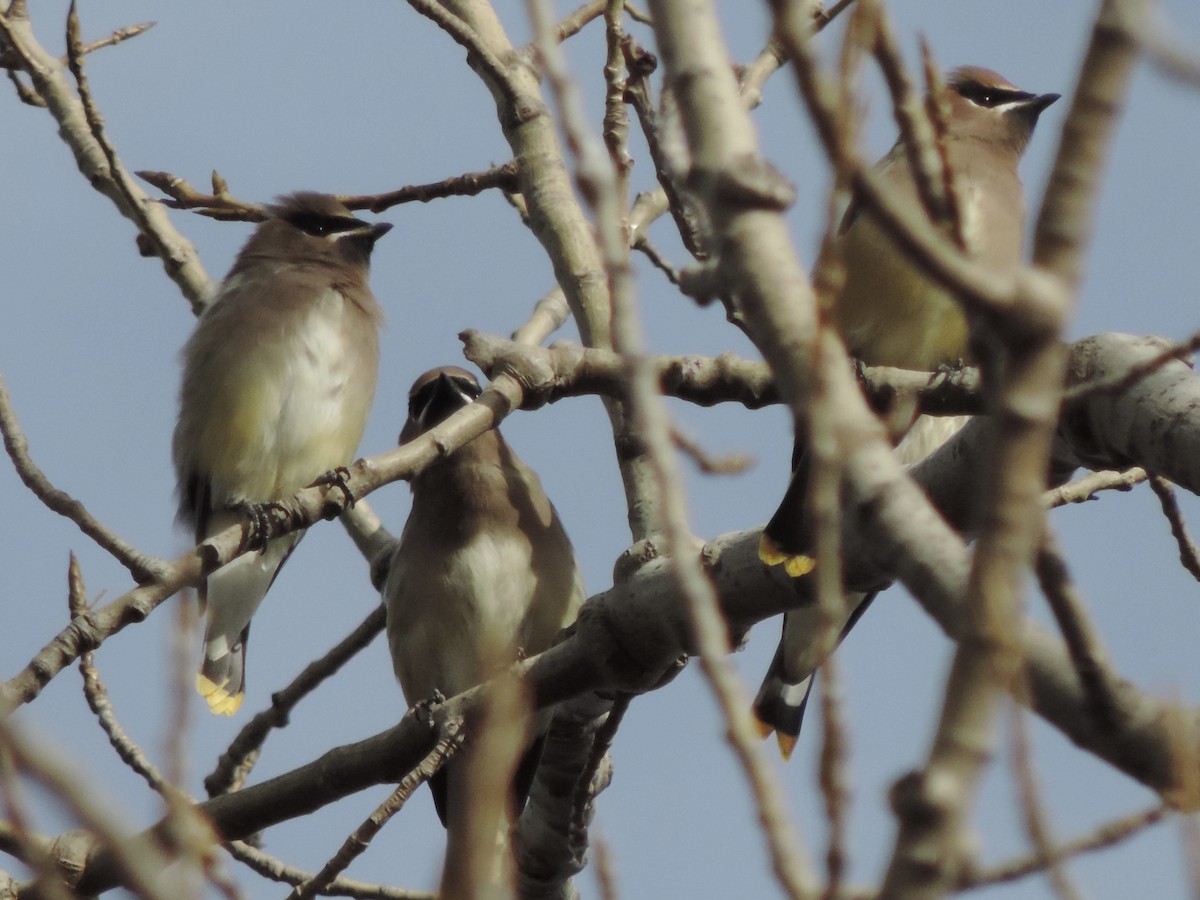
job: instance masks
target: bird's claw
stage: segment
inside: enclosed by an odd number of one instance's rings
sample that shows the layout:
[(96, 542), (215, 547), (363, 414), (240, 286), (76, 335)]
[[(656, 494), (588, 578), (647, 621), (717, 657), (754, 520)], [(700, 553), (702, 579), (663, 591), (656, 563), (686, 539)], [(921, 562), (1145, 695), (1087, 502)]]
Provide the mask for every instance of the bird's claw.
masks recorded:
[(341, 491), (344, 499), (338, 509), (339, 513), (346, 508), (353, 508), (356, 499), (348, 484), (352, 474), (347, 466), (339, 466), (324, 473), (315, 480), (312, 486), (334, 487)]
[(939, 364), (930, 377), (929, 382), (931, 385), (947, 381), (954, 376), (961, 373), (967, 366), (966, 361), (961, 357), (952, 362)]
[(273, 536), (275, 518), (286, 519), (287, 511), (283, 504), (276, 501), (269, 501), (260, 503), (244, 502), (237, 507), (248, 523), (239, 547), (239, 552), (250, 550), (262, 550)]
[(439, 689), (435, 689), (430, 697), (420, 700), (413, 704), (413, 712), (417, 719), (432, 728), (434, 723), (433, 720), (433, 707), (446, 703), (446, 697)]

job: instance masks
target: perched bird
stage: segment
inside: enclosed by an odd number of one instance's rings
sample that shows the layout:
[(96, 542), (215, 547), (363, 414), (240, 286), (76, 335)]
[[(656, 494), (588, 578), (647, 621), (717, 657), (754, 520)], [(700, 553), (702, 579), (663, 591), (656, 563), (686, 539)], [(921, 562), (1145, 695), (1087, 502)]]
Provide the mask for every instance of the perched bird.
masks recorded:
[[(536, 474), (519, 459), (497, 431), (491, 429), (412, 479), (412, 509), (391, 562), (383, 593), (387, 614), (387, 632), (394, 669), (408, 704), (414, 705), (441, 693), (450, 697), (477, 685), (525, 655), (535, 655), (553, 644), (560, 630), (575, 620), (584, 598), (582, 579), (569, 539)], [(476, 745), (468, 723), (467, 745), (430, 783), (437, 811), (448, 832), (441, 896), (462, 896), (463, 862), (471, 846), (467, 821), (474, 798), (464, 784)], [(480, 384), (468, 371), (452, 366), (429, 370), (415, 381), (409, 396), (409, 416), (400, 437), (401, 445), (413, 440), (481, 396)], [(523, 808), (540, 753), (540, 732), (550, 724), (543, 715), (514, 778), (508, 822)]]
[[(282, 197), (248, 240), (184, 348), (180, 409), (172, 446), (180, 500), (178, 518), (193, 527), (197, 543), (237, 522), (258, 505), (284, 499), (329, 471), (352, 461), (364, 428), (376, 385), (381, 310), (368, 285), (368, 264), (374, 245), (392, 226), (363, 222), (331, 196), (304, 192)], [(271, 540), (210, 574), (199, 590), (207, 615), (203, 661), (195, 684), (215, 714), (233, 715), (242, 703), (245, 683), (245, 653), (250, 620), (301, 535), (294, 533)]]
[[(853, 199), (842, 221), (836, 244), (845, 268), (845, 282), (832, 307), (832, 318), (851, 355), (866, 364), (929, 371), (970, 361), (969, 327), (961, 306), (949, 292), (931, 281), (861, 205)], [(998, 273), (1010, 272), (1020, 263), (1027, 212), (1017, 167), (1040, 115), (1060, 95), (1027, 93), (989, 69), (970, 66), (956, 69), (946, 77), (947, 120), (944, 147), (957, 192), (962, 231), (968, 253), (983, 266)], [(753, 706), (765, 736), (775, 730), (784, 757), (790, 755), (800, 728), (815, 666), (809, 621), (800, 615), (785, 614), (781, 643)], [(781, 505), (764, 530), (760, 554), (768, 564), (783, 562), (794, 577), (811, 569), (811, 538), (806, 532), (804, 508), (808, 467), (801, 443), (793, 459), (793, 477)], [(907, 433), (896, 449), (903, 464), (918, 462), (951, 437), (966, 419), (922, 416), (913, 423), (906, 418), (896, 430)], [(899, 198), (916, 205), (920, 203), (905, 143), (899, 140), (875, 167)], [(843, 638), (875, 595), (849, 597), (852, 613), (842, 632)]]

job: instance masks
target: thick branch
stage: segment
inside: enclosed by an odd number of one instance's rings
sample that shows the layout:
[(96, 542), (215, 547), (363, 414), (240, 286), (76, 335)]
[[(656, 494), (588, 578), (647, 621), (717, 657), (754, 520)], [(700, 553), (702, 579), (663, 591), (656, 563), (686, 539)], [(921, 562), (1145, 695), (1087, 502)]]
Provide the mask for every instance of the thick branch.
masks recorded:
[[(594, 690), (642, 692), (657, 687), (675, 668), (677, 656), (695, 649), (690, 640), (686, 601), (664, 559), (643, 564), (629, 579), (590, 599), (568, 640), (518, 667), (526, 673), (539, 708)], [(294, 771), (199, 805), (224, 839), (242, 837), (285, 820), (305, 815), (339, 798), (375, 784), (394, 782), (431, 750), (437, 732), (412, 713), (394, 728), (359, 743), (333, 749), (317, 760)], [(1023, 652), (1028, 660), (1036, 710), (1081, 745), (1154, 789), (1165, 790), (1174, 782), (1171, 747), (1179, 739), (1178, 722), (1167, 722), (1167, 704), (1142, 694), (1126, 682), (1118, 682), (1116, 726), (1100, 730), (1087, 713), (1088, 701), (1061, 643), (1030, 623), (1023, 626)], [(767, 569), (757, 558), (757, 531), (718, 537), (702, 549), (703, 561), (720, 595), (723, 612), (737, 630), (806, 600), (796, 589), (804, 580), (792, 583), (777, 569)], [(930, 568), (938, 574), (936, 617), (949, 634), (961, 633), (967, 562), (966, 547), (955, 537), (953, 548), (938, 547)], [(482, 702), (485, 688), (473, 690), (434, 710), (435, 728), (447, 717), (463, 715), (471, 705)], [(93, 891), (113, 885), (113, 871), (97, 852), (80, 888)], [(886, 534), (877, 529), (851, 548), (850, 569), (872, 548), (872, 538)], [(1196, 713), (1189, 713), (1194, 738), (1200, 731)], [(811, 605), (800, 608), (814, 617), (814, 634), (817, 612)]]

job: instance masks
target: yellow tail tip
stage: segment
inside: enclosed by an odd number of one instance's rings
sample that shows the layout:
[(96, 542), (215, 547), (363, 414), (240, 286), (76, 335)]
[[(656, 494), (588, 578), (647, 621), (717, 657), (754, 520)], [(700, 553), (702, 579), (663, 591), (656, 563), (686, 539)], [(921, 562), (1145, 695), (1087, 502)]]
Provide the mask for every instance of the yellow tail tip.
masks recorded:
[(811, 557), (804, 555), (798, 555), (788, 558), (784, 564), (788, 575), (793, 578), (798, 578), (808, 574), (816, 568), (816, 561)]
[(774, 732), (779, 750), (785, 762), (789, 760), (798, 742), (797, 736), (778, 731), (774, 726), (755, 715), (754, 722), (760, 739), (766, 739)]
[(755, 716), (754, 719), (756, 730), (760, 739), (767, 739), (775, 730), (774, 726)]
[(760, 538), (758, 554), (761, 561), (768, 566), (783, 564), (788, 575), (793, 578), (798, 578), (808, 574), (815, 568), (816, 562), (812, 557), (805, 555), (792, 555), (785, 552), (764, 531)]
[(761, 561), (770, 566), (777, 565), (787, 560), (787, 554), (783, 553), (775, 541), (770, 538), (764, 530), (760, 536), (758, 550), (758, 554)]
[(218, 684), (202, 674), (197, 674), (195, 686), (198, 693), (205, 698), (212, 713), (216, 715), (231, 716), (236, 713), (242, 704), (245, 695), (241, 692), (232, 695), (225, 688), (225, 684)]
[(785, 762), (789, 760), (797, 744), (797, 737), (780, 732), (777, 732), (776, 737), (779, 750)]

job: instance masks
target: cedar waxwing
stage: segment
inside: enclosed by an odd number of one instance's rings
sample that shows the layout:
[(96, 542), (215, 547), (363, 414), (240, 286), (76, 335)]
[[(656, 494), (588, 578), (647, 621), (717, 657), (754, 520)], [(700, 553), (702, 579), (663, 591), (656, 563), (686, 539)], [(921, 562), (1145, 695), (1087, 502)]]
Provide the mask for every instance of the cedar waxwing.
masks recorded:
[[(286, 498), (327, 472), (351, 462), (363, 433), (376, 382), (382, 312), (368, 285), (368, 263), (374, 244), (392, 226), (363, 222), (331, 196), (304, 191), (281, 198), (249, 239), (184, 347), (179, 419), (174, 433), (173, 454), (180, 498), (179, 519), (193, 526), (197, 543), (241, 520), (249, 507)], [(250, 620), (302, 533), (297, 532), (268, 541), (263, 549), (246, 553), (209, 575), (199, 592), (207, 611), (203, 662), (195, 684), (215, 714), (233, 715), (242, 703), (245, 683), (245, 652)]]
[[(839, 228), (838, 248), (845, 268), (845, 281), (832, 307), (832, 318), (852, 355), (867, 365), (930, 371), (970, 361), (968, 322), (955, 297), (929, 279), (853, 199)], [(1041, 112), (1058, 99), (1058, 94), (1035, 95), (1019, 89), (995, 72), (979, 67), (961, 67), (947, 75), (945, 153), (955, 177), (962, 229), (968, 252), (982, 265), (997, 272), (1008, 272), (1020, 264), (1027, 210), (1017, 167)], [(811, 636), (812, 618), (785, 613), (782, 639), (753, 706), (765, 736), (775, 731), (783, 756), (788, 757), (795, 745), (818, 660)], [(808, 469), (798, 444), (793, 477), (781, 505), (764, 530), (760, 554), (768, 564), (784, 563), (795, 578), (811, 570), (811, 542), (805, 532), (804, 506)], [(952, 436), (965, 423), (965, 417), (920, 417), (914, 422), (901, 422), (898, 431), (908, 431), (896, 449), (902, 464), (919, 462)], [(920, 204), (905, 144), (901, 138), (877, 165), (877, 170), (893, 186), (896, 196), (914, 204)], [(854, 594), (847, 598), (851, 613), (839, 637), (840, 643), (875, 595)]]
[[(497, 431), (491, 429), (412, 479), (412, 507), (383, 588), (389, 645), (395, 672), (410, 707), (441, 693), (450, 697), (479, 684), (524, 656), (534, 655), (553, 645), (560, 630), (574, 622), (585, 597), (581, 575), (569, 539), (536, 474), (518, 458)], [(438, 813), (448, 832), (441, 896), (469, 895), (470, 877), (461, 868), (471, 845), (466, 821), (473, 798), (464, 784), (478, 738), (468, 723), (466, 746), (429, 782)], [(409, 394), (409, 417), (400, 436), (401, 445), (414, 439), (480, 397), (480, 384), (468, 371), (452, 366), (430, 370), (417, 379)], [(514, 817), (524, 805), (540, 753), (540, 735), (549, 724), (544, 714), (534, 727), (533, 747), (517, 767), (509, 816)]]

